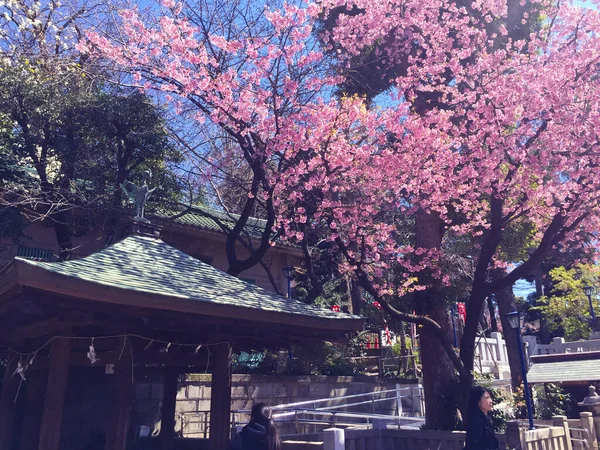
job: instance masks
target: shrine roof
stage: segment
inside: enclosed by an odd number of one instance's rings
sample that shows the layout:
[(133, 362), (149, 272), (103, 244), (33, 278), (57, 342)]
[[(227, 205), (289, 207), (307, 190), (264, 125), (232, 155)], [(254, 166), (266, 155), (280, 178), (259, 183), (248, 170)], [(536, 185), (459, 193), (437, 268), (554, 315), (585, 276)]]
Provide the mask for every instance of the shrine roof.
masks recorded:
[(595, 352), (582, 352), (580, 353), (533, 356), (531, 359), (533, 363), (527, 374), (529, 383), (564, 383), (580, 381), (600, 381), (600, 352)]
[(359, 316), (323, 309), (294, 300), (288, 299), (232, 276), (184, 253), (156, 238), (138, 235), (133, 235), (96, 253), (80, 259), (60, 262), (42, 262), (18, 258), (0, 273), (0, 280), (12, 279), (13, 283), (62, 295), (112, 303), (165, 310), (266, 322), (345, 331), (362, 329), (363, 319)]

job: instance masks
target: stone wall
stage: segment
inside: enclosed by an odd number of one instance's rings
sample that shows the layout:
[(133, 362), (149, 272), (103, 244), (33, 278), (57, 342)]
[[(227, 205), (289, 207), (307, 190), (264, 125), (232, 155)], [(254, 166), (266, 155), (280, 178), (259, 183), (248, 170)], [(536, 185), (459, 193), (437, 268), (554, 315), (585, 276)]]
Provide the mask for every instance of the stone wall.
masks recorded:
[[(232, 375), (232, 411), (249, 410), (254, 402), (264, 402), (271, 406), (296, 402), (394, 389), (398, 386), (395, 380), (386, 378), (366, 377), (295, 376), (249, 375)], [(189, 375), (186, 380), (180, 383), (176, 406), (177, 420), (176, 428), (179, 434), (188, 437), (204, 437), (208, 420), (206, 414), (210, 409), (211, 375)], [(162, 394), (162, 379), (147, 379), (136, 383), (135, 396), (132, 424), (137, 434), (141, 426), (147, 426), (157, 434), (160, 414), (160, 402)], [(396, 414), (396, 399), (352, 408), (351, 411), (375, 412), (381, 414)], [(411, 411), (420, 404), (420, 398), (403, 398), (403, 411)], [(233, 414), (235, 422), (245, 422), (249, 419), (246, 413), (238, 412)], [(332, 402), (324, 402), (320, 407), (331, 406)], [(359, 398), (354, 401), (363, 401), (367, 398)], [(411, 387), (409, 383), (400, 387)]]

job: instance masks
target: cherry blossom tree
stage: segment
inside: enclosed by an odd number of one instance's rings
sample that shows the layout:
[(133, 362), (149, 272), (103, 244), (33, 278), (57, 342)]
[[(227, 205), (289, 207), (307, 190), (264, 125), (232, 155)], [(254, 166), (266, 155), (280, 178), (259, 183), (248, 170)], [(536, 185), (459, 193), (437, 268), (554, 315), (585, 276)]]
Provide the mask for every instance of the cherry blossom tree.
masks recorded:
[[(274, 214), (268, 224), (289, 239), (302, 241), (306, 227), (327, 227), (330, 239), (345, 255), (340, 270), (351, 274), (391, 315), (420, 325), (428, 425), (439, 428), (451, 426), (444, 418), (452, 387), (464, 406), (471, 382), (478, 319), (486, 297), (532, 272), (554, 246), (578, 246), (582, 234), (598, 229), (600, 155), (598, 151), (600, 39), (600, 15), (596, 9), (583, 9), (564, 1), (557, 5), (541, 0), (522, 13), (522, 24), (530, 13), (539, 15), (540, 25), (527, 36), (511, 36), (506, 27), (509, 9), (503, 0), (479, 1), (466, 5), (440, 0), (356, 0), (350, 8), (341, 0), (333, 0), (261, 10), (260, 33), (236, 16), (236, 33), (225, 34), (195, 24), (188, 4), (165, 0), (149, 19), (134, 10), (122, 11), (118, 35), (92, 31), (82, 50), (109, 58), (143, 89), (159, 90), (178, 109), (193, 107), (197, 122), (226, 132), (255, 174), (248, 195), (248, 205), (261, 200)], [(402, 62), (402, 70), (395, 71), (388, 92), (370, 102), (357, 95), (334, 95), (343, 79), (326, 70), (325, 56), (338, 47), (351, 56), (370, 48), (378, 48), (381, 67)], [(449, 340), (444, 288), (453, 283), (448, 248), (458, 240), (468, 239), (474, 267), (465, 331), (458, 354)], [(533, 249), (513, 268), (491, 278), (491, 270), (506, 266), (501, 254), (511, 227), (527, 222), (532, 229)], [(354, 13), (338, 16), (328, 36), (317, 41), (312, 32), (316, 22), (341, 7)], [(412, 295), (421, 306), (413, 311), (393, 307), (395, 299)], [(417, 99), (430, 107), (417, 107)]]

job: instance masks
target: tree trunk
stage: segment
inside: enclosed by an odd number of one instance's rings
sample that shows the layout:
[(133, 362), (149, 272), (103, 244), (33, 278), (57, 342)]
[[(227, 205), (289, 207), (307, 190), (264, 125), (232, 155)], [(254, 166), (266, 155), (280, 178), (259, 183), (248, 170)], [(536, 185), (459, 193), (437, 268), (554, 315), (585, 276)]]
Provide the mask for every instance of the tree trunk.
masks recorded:
[(400, 334), (400, 348), (401, 346), (400, 352), (399, 371), (398, 375), (407, 373), (409, 368), (408, 361), (408, 352), (406, 343), (405, 324), (404, 322), (400, 322), (399, 332)]
[[(538, 315), (540, 323), (540, 328), (539, 333), (540, 339), (542, 344), (549, 344), (551, 339), (551, 334), (543, 315), (542, 311), (538, 311)], [(535, 278), (536, 300), (544, 296), (545, 294), (544, 286), (542, 276), (542, 270), (540, 266), (534, 271)]]
[(362, 304), (362, 294), (361, 289), (357, 281), (353, 277), (350, 280), (350, 294), (352, 310), (351, 312), (356, 315), (359, 315), (361, 310)]
[[(522, 373), (520, 363), (520, 355), (518, 345), (518, 340), (515, 332), (510, 327), (506, 318), (506, 314), (516, 310), (516, 302), (512, 287), (508, 287), (496, 292), (495, 296), (497, 301), (502, 327), (504, 338), (507, 348), (508, 359), (511, 375), (511, 383), (514, 389), (522, 383)], [(505, 269), (495, 269), (491, 275), (495, 278), (500, 278), (506, 275)]]
[[(456, 425), (456, 405), (453, 393), (458, 379), (455, 368), (442, 345), (439, 339), (429, 327), (422, 327), (419, 331), (420, 348), (425, 396), (426, 422), (429, 429), (454, 429)], [(416, 294), (420, 312), (424, 313), (434, 320), (451, 336), (450, 318), (447, 312), (446, 306), (440, 297), (439, 280), (424, 272), (422, 280), (430, 285), (427, 290)], [(444, 231), (444, 224), (438, 214), (418, 210), (415, 215), (415, 247), (434, 250), (440, 249)]]
[[(441, 344), (439, 338), (427, 327), (422, 327), (419, 334), (420, 346), (420, 353), (423, 371), (423, 382), (425, 394), (426, 423), (429, 428), (439, 430), (450, 430), (455, 429), (457, 422), (455, 392), (458, 380), (454, 367)], [(449, 317), (445, 309), (442, 307), (431, 310), (430, 317), (435, 320), (450, 334)]]

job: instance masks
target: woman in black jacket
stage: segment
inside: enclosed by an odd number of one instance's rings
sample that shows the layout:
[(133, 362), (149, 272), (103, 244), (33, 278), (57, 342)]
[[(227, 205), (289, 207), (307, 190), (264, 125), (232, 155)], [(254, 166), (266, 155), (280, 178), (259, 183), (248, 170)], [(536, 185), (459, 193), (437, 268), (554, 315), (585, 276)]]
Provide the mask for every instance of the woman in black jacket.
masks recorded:
[(280, 439), (272, 417), (271, 409), (263, 403), (257, 403), (252, 407), (250, 421), (242, 430), (242, 431), (233, 438), (230, 449), (234, 450), (280, 450), (281, 446)]
[(465, 450), (497, 450), (499, 447), (498, 441), (494, 433), (493, 426), (489, 413), (493, 406), (491, 393), (488, 389), (478, 386), (476, 386), (471, 389), (469, 400), (468, 423), (467, 428)]

